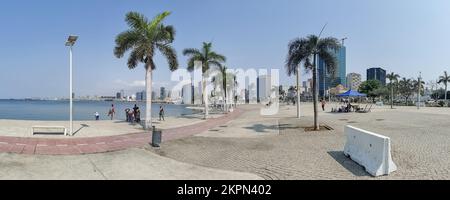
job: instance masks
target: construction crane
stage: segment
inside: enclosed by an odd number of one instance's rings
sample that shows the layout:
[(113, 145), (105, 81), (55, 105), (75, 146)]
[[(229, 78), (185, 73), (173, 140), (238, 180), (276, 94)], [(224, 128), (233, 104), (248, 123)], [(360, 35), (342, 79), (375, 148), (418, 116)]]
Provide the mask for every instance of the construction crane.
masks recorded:
[(349, 39), (346, 37), (341, 39), (342, 43), (342, 46), (344, 46), (344, 40)]

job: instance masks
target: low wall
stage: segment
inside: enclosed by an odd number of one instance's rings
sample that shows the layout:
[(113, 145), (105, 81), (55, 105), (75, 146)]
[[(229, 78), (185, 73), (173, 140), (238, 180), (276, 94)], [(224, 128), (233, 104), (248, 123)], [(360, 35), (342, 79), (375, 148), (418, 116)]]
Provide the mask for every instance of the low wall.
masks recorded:
[(364, 166), (366, 171), (373, 176), (387, 175), (397, 169), (396, 165), (392, 160), (391, 155), (390, 138), (385, 136), (361, 129), (347, 125), (345, 128), (345, 133), (347, 136), (347, 140), (344, 149), (344, 154), (349, 157), (360, 165)]

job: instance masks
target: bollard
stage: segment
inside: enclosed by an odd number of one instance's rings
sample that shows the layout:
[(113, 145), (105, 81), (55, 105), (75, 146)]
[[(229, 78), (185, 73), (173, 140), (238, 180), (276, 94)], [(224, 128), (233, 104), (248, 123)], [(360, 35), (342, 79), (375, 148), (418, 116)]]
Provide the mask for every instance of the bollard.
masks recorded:
[(160, 147), (160, 145), (162, 137), (162, 130), (156, 129), (156, 127), (154, 126), (152, 126), (153, 130), (152, 131), (152, 146), (155, 147)]

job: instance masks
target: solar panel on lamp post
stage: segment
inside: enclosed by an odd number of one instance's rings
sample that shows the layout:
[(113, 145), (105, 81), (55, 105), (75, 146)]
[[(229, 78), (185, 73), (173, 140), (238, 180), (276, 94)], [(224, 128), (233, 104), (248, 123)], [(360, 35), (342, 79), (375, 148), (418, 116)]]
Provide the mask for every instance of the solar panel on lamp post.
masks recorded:
[(70, 130), (69, 135), (73, 136), (73, 87), (72, 70), (73, 66), (72, 57), (72, 48), (78, 38), (78, 36), (70, 35), (67, 40), (65, 45), (69, 47), (69, 53), (70, 71), (70, 92), (69, 96), (70, 102)]

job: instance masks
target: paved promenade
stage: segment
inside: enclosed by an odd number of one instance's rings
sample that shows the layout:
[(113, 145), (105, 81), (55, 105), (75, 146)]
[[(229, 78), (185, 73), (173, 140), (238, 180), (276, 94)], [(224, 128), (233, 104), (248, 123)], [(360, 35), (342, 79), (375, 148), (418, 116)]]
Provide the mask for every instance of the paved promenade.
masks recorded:
[[(229, 126), (237, 125), (232, 128), (226, 127), (220, 127), (206, 131), (195, 136), (166, 142), (163, 148), (154, 151), (162, 155), (184, 162), (210, 167), (257, 174), (266, 179), (450, 179), (450, 108), (425, 108), (418, 110), (413, 107), (400, 107), (392, 110), (385, 107), (377, 107), (370, 113), (346, 113), (336, 114), (325, 112), (320, 112), (320, 121), (331, 127), (335, 130), (318, 132), (305, 132), (303, 127), (312, 126), (312, 106), (308, 104), (302, 104), (303, 117), (299, 120), (295, 118), (295, 106), (285, 106), (281, 107), (280, 113), (274, 116), (261, 117), (257, 110), (245, 113), (237, 120), (228, 123)], [(373, 178), (360, 166), (343, 155), (343, 150), (346, 138), (343, 129), (348, 124), (391, 137), (393, 161), (397, 164), (398, 170), (387, 176)], [(254, 132), (247, 132), (249, 127), (254, 127)], [(241, 130), (246, 134), (235, 134)]]
[[(151, 133), (142, 131), (139, 133), (96, 137), (74, 138), (57, 139), (49, 138), (38, 138), (22, 137), (0, 136), (0, 153), (38, 154), (47, 155), (72, 155), (98, 153), (122, 150), (135, 147), (143, 147), (147, 145), (151, 142)], [(243, 111), (238, 109), (233, 112), (223, 116), (209, 119), (205, 121), (181, 127), (171, 128), (163, 130), (162, 142), (171, 140), (190, 136), (207, 130), (225, 123), (239, 116)]]
[(216, 180), (214, 179), (225, 180), (242, 179), (246, 180), (263, 179), (253, 174), (217, 169), (179, 162), (172, 159), (156, 155), (144, 149), (131, 148), (126, 150), (97, 154), (75, 155), (47, 156), (49, 155), (24, 155), (18, 154), (0, 153), (0, 179), (4, 180), (63, 180), (160, 180)]

